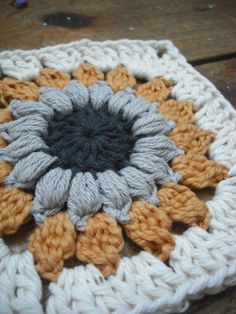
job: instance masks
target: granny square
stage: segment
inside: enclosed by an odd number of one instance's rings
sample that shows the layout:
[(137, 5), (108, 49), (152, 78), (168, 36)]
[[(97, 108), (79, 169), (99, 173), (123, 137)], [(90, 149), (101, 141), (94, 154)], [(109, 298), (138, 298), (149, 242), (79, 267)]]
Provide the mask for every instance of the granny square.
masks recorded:
[(35, 50), (4, 51), (0, 53), (0, 279), (0, 313), (42, 314), (105, 313), (178, 313), (186, 310), (191, 300), (198, 299), (207, 294), (214, 294), (236, 283), (236, 112), (213, 85), (193, 68), (170, 41), (153, 41), (125, 40), (98, 42), (83, 40)]

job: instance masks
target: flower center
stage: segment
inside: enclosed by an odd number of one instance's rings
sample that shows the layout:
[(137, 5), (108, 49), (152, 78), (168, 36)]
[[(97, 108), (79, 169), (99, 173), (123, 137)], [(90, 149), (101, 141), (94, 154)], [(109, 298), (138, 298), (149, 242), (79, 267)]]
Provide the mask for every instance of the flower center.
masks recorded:
[(132, 133), (132, 127), (135, 119), (129, 121), (124, 119), (122, 113), (114, 115), (109, 112), (106, 105), (96, 111), (90, 103), (86, 107), (68, 114), (60, 113), (55, 113), (54, 119), (49, 122), (48, 130), (48, 134), (44, 139), (49, 148), (45, 151), (53, 155), (58, 157), (58, 161), (52, 166), (72, 170), (73, 175), (79, 172), (90, 172), (95, 175), (98, 172), (103, 172), (108, 169), (117, 171), (123, 168), (129, 164), (129, 157), (132, 151), (134, 144), (137, 139)]

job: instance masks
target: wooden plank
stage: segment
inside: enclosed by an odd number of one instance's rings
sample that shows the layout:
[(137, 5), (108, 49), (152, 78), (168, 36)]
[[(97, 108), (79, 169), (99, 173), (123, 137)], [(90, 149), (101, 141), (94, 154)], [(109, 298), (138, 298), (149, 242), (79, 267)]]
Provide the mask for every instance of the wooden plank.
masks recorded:
[(205, 297), (202, 300), (194, 301), (190, 307), (185, 314), (204, 314), (208, 313), (211, 314), (211, 313), (218, 314), (235, 314), (236, 302), (236, 287), (232, 287), (234, 288), (229, 288), (223, 292), (219, 294)]
[(236, 108), (236, 58), (232, 59), (218, 62), (210, 63), (202, 65), (196, 67), (196, 69), (210, 80), (220, 91), (226, 98), (226, 99), (230, 101), (232, 105)]
[[(85, 38), (98, 40), (128, 38), (133, 39), (159, 39), (168, 38), (176, 44), (189, 60), (195, 60), (236, 53), (236, 0), (216, 0), (212, 2), (202, 1), (174, 0), (168, 1), (162, 0), (158, 1), (154, 0), (145, 1), (141, 0), (132, 1), (126, 0), (113, 1), (107, 0), (72, 0), (30, 1), (27, 8), (19, 10), (9, 4), (9, 0), (0, 1), (0, 12), (2, 12), (0, 23), (1, 28), (0, 41), (1, 50), (18, 48), (25, 49), (35, 48)], [(73, 17), (70, 13), (81, 15)], [(60, 25), (56, 26), (49, 25), (50, 23)], [(63, 13), (60, 15), (54, 15), (59, 12)], [(51, 18), (45, 15), (52, 15)]]

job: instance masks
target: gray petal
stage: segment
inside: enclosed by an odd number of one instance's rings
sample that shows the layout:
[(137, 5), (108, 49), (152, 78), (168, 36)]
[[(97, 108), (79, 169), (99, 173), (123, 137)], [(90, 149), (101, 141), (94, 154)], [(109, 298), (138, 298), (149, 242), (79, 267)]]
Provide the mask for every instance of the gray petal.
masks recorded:
[(152, 174), (148, 174), (141, 171), (133, 167), (129, 166), (120, 170), (120, 174), (123, 176), (127, 183), (129, 188), (130, 196), (139, 199), (143, 199), (148, 202), (154, 204), (158, 204), (159, 202), (157, 198), (157, 189), (155, 184), (154, 177)]
[(132, 129), (133, 134), (137, 136), (140, 135), (146, 135), (165, 134), (169, 133), (175, 126), (175, 122), (171, 120), (165, 120), (165, 119), (162, 115), (158, 114), (148, 113), (143, 113), (134, 123)]
[(10, 142), (20, 137), (25, 134), (33, 134), (37, 136), (43, 136), (47, 135), (48, 124), (47, 122), (42, 116), (38, 115), (32, 115), (30, 116), (22, 117), (14, 121), (1, 125), (0, 126), (0, 131), (3, 138)]
[(148, 112), (153, 111), (153, 106), (155, 106), (155, 111), (157, 110), (158, 106), (148, 103), (145, 99), (141, 98), (135, 98), (134, 100), (126, 104), (123, 108), (123, 117), (126, 119), (130, 119), (128, 120), (135, 118), (139, 116), (145, 112)]
[(156, 136), (151, 136), (139, 139), (135, 144), (133, 151), (139, 153), (148, 153), (159, 157), (164, 159), (167, 162), (178, 156), (182, 155), (185, 153), (181, 150), (177, 149), (173, 141), (165, 135), (158, 135)]
[(134, 92), (133, 90), (129, 89), (125, 90), (121, 90), (123, 91), (118, 92), (111, 96), (108, 102), (108, 111), (113, 114), (115, 114), (119, 113), (119, 111), (123, 109), (125, 105), (126, 105), (131, 101), (135, 99)]
[(28, 188), (33, 187), (37, 179), (41, 177), (45, 173), (49, 166), (53, 164), (57, 159), (57, 157), (53, 157), (45, 153), (41, 152), (34, 152), (17, 162), (15, 166), (5, 181), (8, 186), (23, 188)]
[(96, 110), (100, 108), (107, 103), (113, 93), (111, 89), (107, 84), (103, 82), (99, 82), (89, 87), (89, 93), (91, 102), (94, 109)]
[(105, 171), (105, 172), (97, 174), (97, 181), (98, 181), (101, 198), (103, 205), (103, 210), (122, 223), (128, 223), (130, 220), (128, 213), (131, 206), (131, 198), (130, 198), (128, 186), (124, 178), (110, 170)]
[(43, 89), (42, 91), (42, 95), (41, 95), (39, 100), (51, 108), (55, 111), (61, 113), (70, 113), (73, 111), (73, 107), (69, 97), (62, 91), (61, 90), (49, 88), (50, 89)]
[(53, 109), (49, 107), (45, 104), (41, 102), (24, 102), (17, 100), (13, 100), (10, 104), (8, 108), (9, 112), (11, 112), (13, 116), (17, 119), (21, 117), (25, 117), (25, 116), (38, 114), (42, 116), (44, 119), (48, 121), (53, 118), (54, 114), (54, 113)]
[(77, 81), (71, 81), (64, 89), (65, 94), (69, 97), (72, 103), (74, 109), (77, 110), (84, 107), (88, 104), (89, 100), (89, 92), (87, 88), (82, 84), (81, 84)]
[(149, 153), (135, 153), (130, 156), (130, 163), (142, 171), (146, 172), (147, 173), (152, 174), (157, 184), (163, 184), (166, 182), (177, 182), (181, 179), (181, 175), (177, 173), (174, 173), (172, 169), (171, 169), (166, 161), (159, 157)]
[(33, 204), (31, 211), (37, 223), (42, 223), (49, 216), (53, 215), (63, 208), (64, 205), (67, 200), (69, 192), (69, 188), (71, 180), (71, 174), (72, 176), (71, 170), (65, 170), (58, 167), (51, 170), (42, 177), (36, 186), (35, 196)]
[(23, 157), (24, 157), (35, 151), (42, 149), (48, 148), (48, 147), (42, 138), (33, 134), (28, 133), (24, 134), (14, 141), (13, 140), (10, 144), (5, 147), (0, 149), (0, 159), (3, 160), (10, 162), (15, 162)]
[(101, 208), (101, 201), (100, 199), (98, 185), (91, 173), (85, 172), (87, 173), (78, 173), (73, 179), (71, 183), (71, 187), (69, 193), (68, 204), (67, 202), (69, 216), (72, 222), (75, 226), (77, 230), (84, 230), (87, 219), (95, 213)]

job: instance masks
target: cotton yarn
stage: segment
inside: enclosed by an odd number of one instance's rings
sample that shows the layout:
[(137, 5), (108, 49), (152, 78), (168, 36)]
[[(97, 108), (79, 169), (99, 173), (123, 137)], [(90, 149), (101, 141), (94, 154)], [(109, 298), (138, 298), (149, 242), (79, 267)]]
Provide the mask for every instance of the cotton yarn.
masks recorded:
[[(1, 189), (0, 194), (4, 206), (0, 208), (1, 236), (15, 232), (30, 219), (30, 209), (35, 220), (40, 224), (33, 232), (29, 244), (30, 251), (19, 254), (10, 252), (2, 239), (0, 243), (0, 307), (7, 313), (48, 313), (85, 313), (89, 312), (114, 313), (181, 312), (187, 308), (190, 300), (208, 293), (215, 293), (236, 283), (235, 212), (236, 193), (235, 188), (235, 140), (236, 116), (229, 104), (211, 84), (191, 67), (170, 41), (117, 41), (95, 42), (84, 40), (77, 42), (30, 51), (0, 52), (0, 70), (5, 77), (0, 82), (0, 101), (4, 108), (0, 128)], [(112, 115), (133, 123), (128, 129), (136, 139), (127, 158), (130, 163), (88, 176), (89, 171), (81, 175), (61, 166), (58, 156), (49, 155), (50, 145), (44, 141), (48, 135), (48, 126), (55, 117), (65, 117), (75, 112), (84, 111), (88, 103), (93, 104), (93, 110), (100, 111), (104, 114), (106, 110)], [(124, 244), (121, 228), (143, 251), (132, 257), (119, 257)], [(191, 189), (201, 189), (207, 186), (215, 188), (213, 198), (205, 203)], [(49, 284), (49, 294), (46, 307), (41, 306), (42, 290), (41, 281), (35, 269), (41, 277), (56, 282)], [(88, 264), (75, 267), (71, 269), (63, 268), (64, 261), (73, 256)], [(173, 234), (172, 226), (176, 223), (184, 223), (188, 229), (181, 235)], [(148, 81), (139, 84), (139, 79)], [(168, 265), (162, 262), (168, 259)]]

